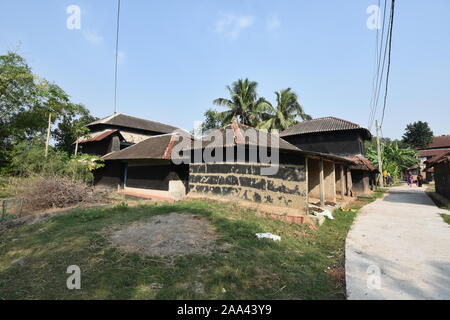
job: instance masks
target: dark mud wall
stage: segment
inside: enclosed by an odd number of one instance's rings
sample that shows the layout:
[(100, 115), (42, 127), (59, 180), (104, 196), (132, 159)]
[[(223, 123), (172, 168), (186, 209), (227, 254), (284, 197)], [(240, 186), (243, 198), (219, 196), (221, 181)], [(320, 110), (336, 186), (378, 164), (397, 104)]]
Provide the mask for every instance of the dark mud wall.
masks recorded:
[(263, 204), (293, 208), (305, 209), (306, 201), (306, 174), (304, 158), (298, 159), (288, 164), (280, 164), (277, 174), (265, 176), (261, 174), (261, 170), (265, 165), (254, 163), (219, 163), (215, 164), (195, 163), (189, 165), (189, 178), (190, 192), (194, 194), (208, 195), (250, 201)]

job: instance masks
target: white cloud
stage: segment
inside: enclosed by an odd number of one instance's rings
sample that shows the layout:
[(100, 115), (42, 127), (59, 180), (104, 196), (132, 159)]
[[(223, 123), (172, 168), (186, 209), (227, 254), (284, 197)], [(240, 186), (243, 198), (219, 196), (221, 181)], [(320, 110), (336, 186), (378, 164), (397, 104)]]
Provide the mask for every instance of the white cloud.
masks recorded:
[(277, 29), (281, 27), (281, 23), (280, 19), (276, 16), (273, 16), (267, 20), (267, 25), (266, 23), (267, 28), (269, 31)]
[(232, 39), (236, 39), (240, 34), (243, 30), (251, 26), (254, 22), (254, 17), (250, 15), (239, 15), (227, 14), (222, 16), (216, 23), (216, 27), (215, 30), (216, 32)]
[(100, 44), (103, 42), (104, 38), (96, 33), (96, 32), (91, 31), (87, 30), (89, 31), (84, 31), (84, 33), (83, 34), (85, 39), (89, 42), (93, 44)]

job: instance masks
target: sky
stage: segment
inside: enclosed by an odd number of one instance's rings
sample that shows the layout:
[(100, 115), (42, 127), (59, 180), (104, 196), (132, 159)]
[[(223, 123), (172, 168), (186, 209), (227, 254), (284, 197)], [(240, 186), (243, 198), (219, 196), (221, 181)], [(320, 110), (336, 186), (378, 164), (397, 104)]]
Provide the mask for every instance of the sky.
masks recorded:
[[(368, 6), (377, 5), (378, 0), (259, 1), (255, 0), (171, 0), (165, 1), (121, 0), (117, 104), (119, 112), (169, 124), (191, 130), (217, 97), (227, 97), (225, 86), (242, 77), (258, 82), (258, 94), (275, 103), (275, 91), (290, 87), (296, 92), (306, 112), (314, 117), (335, 116), (368, 127), (374, 70), (376, 31), (368, 28)], [(59, 85), (71, 96), (73, 102), (85, 104), (96, 117), (106, 117), (114, 112), (114, 69), (117, 2), (113, 0), (43, 0), (39, 1), (1, 0), (0, 5), (0, 55), (12, 50), (24, 56), (36, 74)], [(428, 122), (436, 135), (450, 134), (450, 0), (397, 0), (392, 45), (392, 59), (388, 102), (382, 131), (384, 137), (401, 138), (407, 124), (419, 120)], [(71, 5), (80, 9), (79, 27), (75, 22)], [(381, 107), (376, 118), (381, 119)]]

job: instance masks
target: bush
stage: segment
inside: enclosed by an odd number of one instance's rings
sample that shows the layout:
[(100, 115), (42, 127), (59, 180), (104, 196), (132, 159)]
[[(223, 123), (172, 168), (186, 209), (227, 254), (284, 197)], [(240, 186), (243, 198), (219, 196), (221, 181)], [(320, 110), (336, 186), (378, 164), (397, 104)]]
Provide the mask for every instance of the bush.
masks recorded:
[(24, 208), (32, 211), (53, 208), (63, 208), (85, 202), (90, 202), (94, 201), (94, 195), (93, 188), (83, 182), (75, 180), (62, 176), (53, 176), (45, 177), (44, 176), (28, 178), (19, 188), (20, 195), (24, 200)]
[(65, 176), (86, 182), (93, 182), (93, 177), (92, 171), (103, 166), (99, 157), (84, 154), (70, 157), (67, 153), (58, 151), (51, 147), (49, 147), (47, 158), (45, 155), (45, 145), (38, 138), (30, 142), (21, 142), (15, 146), (11, 155), (11, 164), (10, 173), (17, 176), (24, 177), (29, 177), (34, 175), (51, 176)]

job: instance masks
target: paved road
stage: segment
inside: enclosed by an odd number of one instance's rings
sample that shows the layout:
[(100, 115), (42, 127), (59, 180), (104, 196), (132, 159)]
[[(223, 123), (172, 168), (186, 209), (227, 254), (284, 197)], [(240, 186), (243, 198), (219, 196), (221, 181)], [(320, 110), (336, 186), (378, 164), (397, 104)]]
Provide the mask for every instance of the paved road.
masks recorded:
[(384, 198), (379, 199), (363, 208), (347, 237), (346, 246), (346, 275), (348, 299), (450, 299), (450, 225), (446, 224), (439, 214), (446, 211), (436, 207), (429, 197), (420, 188), (403, 186), (391, 188)]

